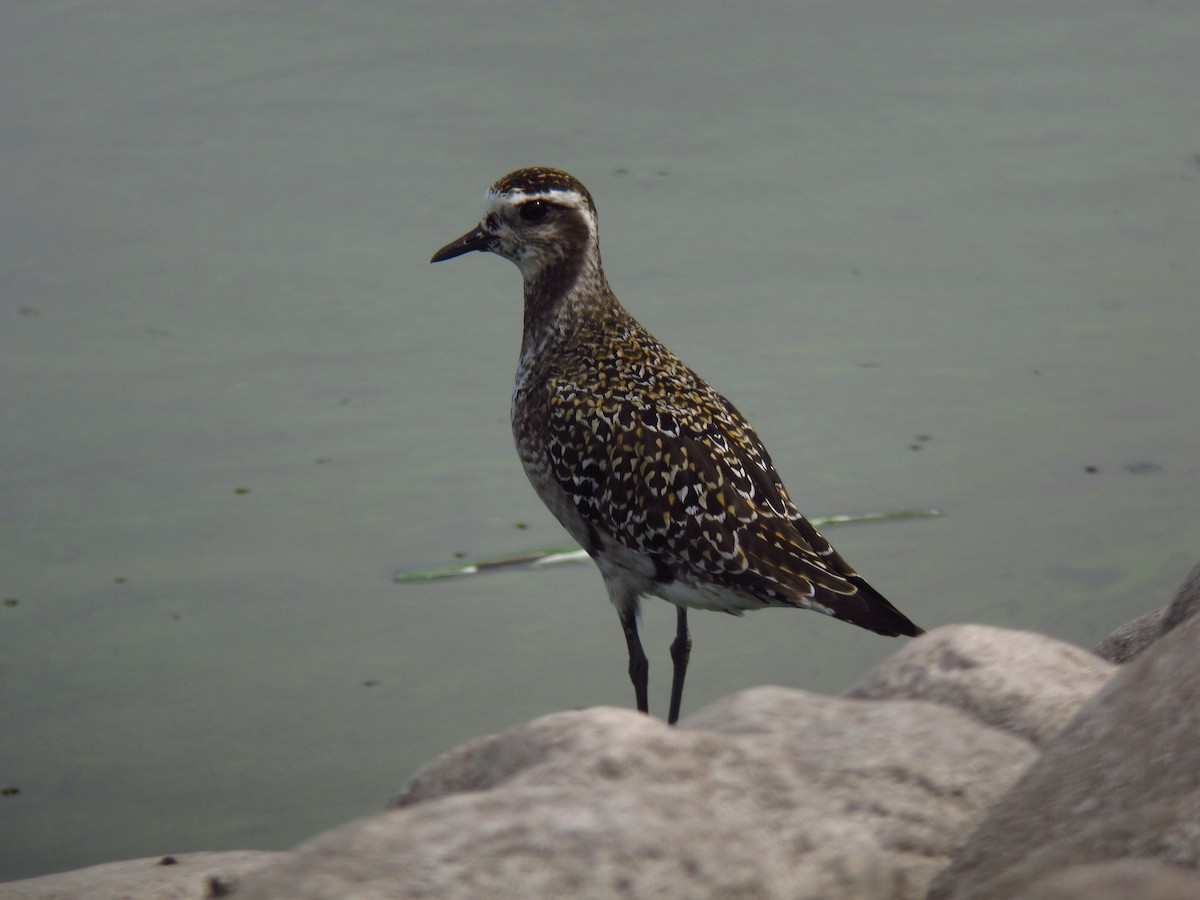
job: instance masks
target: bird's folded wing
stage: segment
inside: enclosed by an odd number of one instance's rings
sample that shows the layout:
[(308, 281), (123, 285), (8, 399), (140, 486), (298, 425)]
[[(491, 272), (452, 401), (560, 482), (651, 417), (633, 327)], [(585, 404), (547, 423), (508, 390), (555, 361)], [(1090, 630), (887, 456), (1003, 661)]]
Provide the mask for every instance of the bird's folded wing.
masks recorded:
[(854, 594), (857, 588), (844, 577), (853, 573), (791, 503), (765, 449), (748, 423), (726, 400), (705, 387), (704, 404), (670, 402), (671, 398), (593, 396), (575, 392), (551, 422), (550, 459), (554, 475), (587, 523), (626, 546), (649, 556), (673, 574), (699, 575), (770, 603), (810, 605), (808, 601)]

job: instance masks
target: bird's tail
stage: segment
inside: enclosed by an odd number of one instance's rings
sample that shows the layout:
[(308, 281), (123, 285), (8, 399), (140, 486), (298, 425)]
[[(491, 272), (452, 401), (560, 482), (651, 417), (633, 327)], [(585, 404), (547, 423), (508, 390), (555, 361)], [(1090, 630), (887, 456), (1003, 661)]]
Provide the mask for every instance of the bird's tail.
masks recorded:
[(924, 630), (915, 624), (896, 608), (881, 594), (860, 576), (852, 575), (846, 579), (858, 589), (857, 594), (849, 600), (858, 599), (859, 603), (852, 602), (840, 604), (836, 616), (846, 621), (885, 636), (906, 636), (915, 637), (923, 634)]

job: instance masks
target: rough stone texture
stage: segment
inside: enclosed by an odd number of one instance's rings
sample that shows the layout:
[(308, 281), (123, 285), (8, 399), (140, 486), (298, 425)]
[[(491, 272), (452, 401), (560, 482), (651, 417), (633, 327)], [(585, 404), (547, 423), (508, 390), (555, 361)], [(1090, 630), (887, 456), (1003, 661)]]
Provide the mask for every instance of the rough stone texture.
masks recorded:
[(1021, 896), (1026, 900), (1130, 900), (1195, 900), (1200, 897), (1200, 873), (1144, 860), (1121, 860), (1110, 862), (1075, 866), (1062, 870), (1037, 881)]
[(245, 874), (285, 854), (253, 851), (178, 853), (171, 857), (176, 864), (162, 865), (163, 856), (108, 863), (62, 873), (0, 884), (0, 900), (152, 900), (203, 900), (210, 897), (210, 878), (218, 878), (222, 884), (232, 884)]
[(1081, 711), (981, 825), (949, 868), (939, 876), (929, 897), (979, 900), (1020, 896), (1037, 879), (1071, 865), (1122, 859), (1146, 859), (1194, 869), (1200, 866), (1200, 619), (1191, 617), (1122, 668)]
[(375, 898), (501, 896), (542, 897), (662, 897), (917, 898), (974, 825), (1037, 755), (1028, 742), (981, 725), (946, 707), (909, 701), (874, 702), (824, 697), (780, 688), (761, 688), (735, 695), (696, 713), (675, 729), (632, 711), (602, 708), (547, 716), (502, 734), (475, 740), (431, 762), (412, 781), (393, 810), (321, 835), (278, 863), (243, 879), (237, 898)]
[(1167, 608), (1165, 606), (1120, 626), (1093, 648), (1093, 653), (1102, 658), (1115, 664), (1125, 664), (1161, 636), (1161, 624)]
[(1041, 746), (1058, 734), (1080, 707), (1113, 675), (1115, 667), (1083, 649), (1037, 634), (978, 625), (943, 626), (907, 644), (848, 689), (842, 696), (865, 699), (906, 699), (927, 701), (954, 708), (986, 725), (1014, 734)]
[[(1042, 636), (979, 626), (946, 626), (910, 643), (838, 699), (780, 688), (758, 688), (721, 700), (684, 719), (677, 729), (628, 710), (602, 709), (556, 714), (465, 744), (425, 765), (388, 812), (333, 830), (241, 877), (237, 898), (552, 897), (658, 897), (919, 898), (958, 898), (1192, 897), (1200, 842), (1200, 616), (1192, 617), (1120, 670), (1084, 651)], [(231, 880), (239, 874), (223, 854), (190, 854), (169, 868), (138, 860), (0, 886), (0, 898), (130, 897), (139, 900), (204, 897), (208, 874)], [(1200, 573), (1182, 602), (1195, 608)]]
[(1167, 607), (1161, 623), (1161, 634), (1166, 634), (1193, 616), (1200, 607), (1200, 562), (1191, 571), (1171, 602)]
[(1191, 571), (1170, 603), (1166, 606), (1136, 619), (1118, 628), (1095, 647), (1093, 652), (1102, 657), (1116, 663), (1124, 663), (1133, 658), (1148, 646), (1192, 616), (1200, 607), (1200, 562)]

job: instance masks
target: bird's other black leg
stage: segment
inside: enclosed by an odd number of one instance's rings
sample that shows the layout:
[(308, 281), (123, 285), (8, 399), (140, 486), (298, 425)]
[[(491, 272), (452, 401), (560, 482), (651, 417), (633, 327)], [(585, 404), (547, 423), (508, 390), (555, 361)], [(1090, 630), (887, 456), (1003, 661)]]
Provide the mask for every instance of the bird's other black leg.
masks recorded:
[(634, 687), (637, 707), (640, 712), (648, 714), (648, 660), (643, 649), (638, 635), (637, 624), (638, 606), (636, 602), (631, 604), (623, 604), (618, 609), (627, 644), (629, 659), (629, 675)]
[(677, 631), (675, 639), (669, 648), (673, 664), (673, 672), (668, 721), (669, 726), (675, 724), (678, 718), (685, 676), (692, 645), (687, 623), (687, 609), (683, 606), (677, 606)]

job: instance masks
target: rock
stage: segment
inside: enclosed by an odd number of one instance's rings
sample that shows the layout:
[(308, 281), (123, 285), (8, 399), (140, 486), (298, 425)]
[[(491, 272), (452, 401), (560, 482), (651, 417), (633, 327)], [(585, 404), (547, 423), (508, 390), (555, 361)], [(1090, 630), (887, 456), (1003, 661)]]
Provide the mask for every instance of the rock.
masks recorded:
[(98, 898), (119, 898), (123, 900), (205, 900), (213, 895), (209, 885), (214, 877), (222, 885), (232, 885), (245, 874), (286, 854), (258, 851), (188, 853), (108, 863), (62, 873), (0, 884), (0, 900), (94, 900)]
[(1024, 900), (1125, 900), (1196, 900), (1200, 895), (1200, 873), (1149, 861), (1133, 859), (1074, 866), (1061, 870), (1035, 882), (1023, 896)]
[(1043, 754), (972, 835), (950, 868), (937, 878), (929, 897), (978, 900), (1023, 896), (1032, 883), (1061, 868), (1100, 860), (1143, 859), (1190, 868), (1200, 867), (1200, 682), (1200, 617), (1192, 617), (1117, 671)]
[(1117, 629), (1094, 648), (1093, 652), (1105, 659), (1122, 664), (1130, 660), (1152, 643), (1192, 616), (1200, 607), (1200, 564), (1197, 564), (1191, 571), (1171, 602), (1166, 606), (1133, 620)]
[(1193, 616), (1200, 607), (1200, 562), (1191, 571), (1171, 602), (1167, 607), (1161, 623), (1161, 633), (1166, 634)]
[(1166, 606), (1137, 618), (1119, 627), (1094, 647), (1092, 652), (1103, 659), (1116, 664), (1125, 664), (1157, 639), (1161, 633), (1161, 624), (1166, 611)]
[(1077, 647), (1037, 634), (978, 625), (952, 625), (939, 628), (904, 646), (844, 692), (845, 697), (880, 700), (889, 698), (927, 701), (954, 708), (986, 725), (1017, 735), (1040, 746), (1058, 734), (1080, 707), (1110, 678), (1116, 667)]
[(784, 688), (760, 688), (733, 696), (692, 714), (677, 729), (631, 711), (604, 708), (556, 714), (462, 746), (424, 766), (389, 812), (326, 833), (242, 881), (237, 898), (376, 898), (500, 896), (553, 897), (655, 896), (660, 897), (918, 898), (970, 829), (1037, 756), (1029, 742), (988, 728), (942, 705), (905, 701), (877, 702), (824, 697)]

